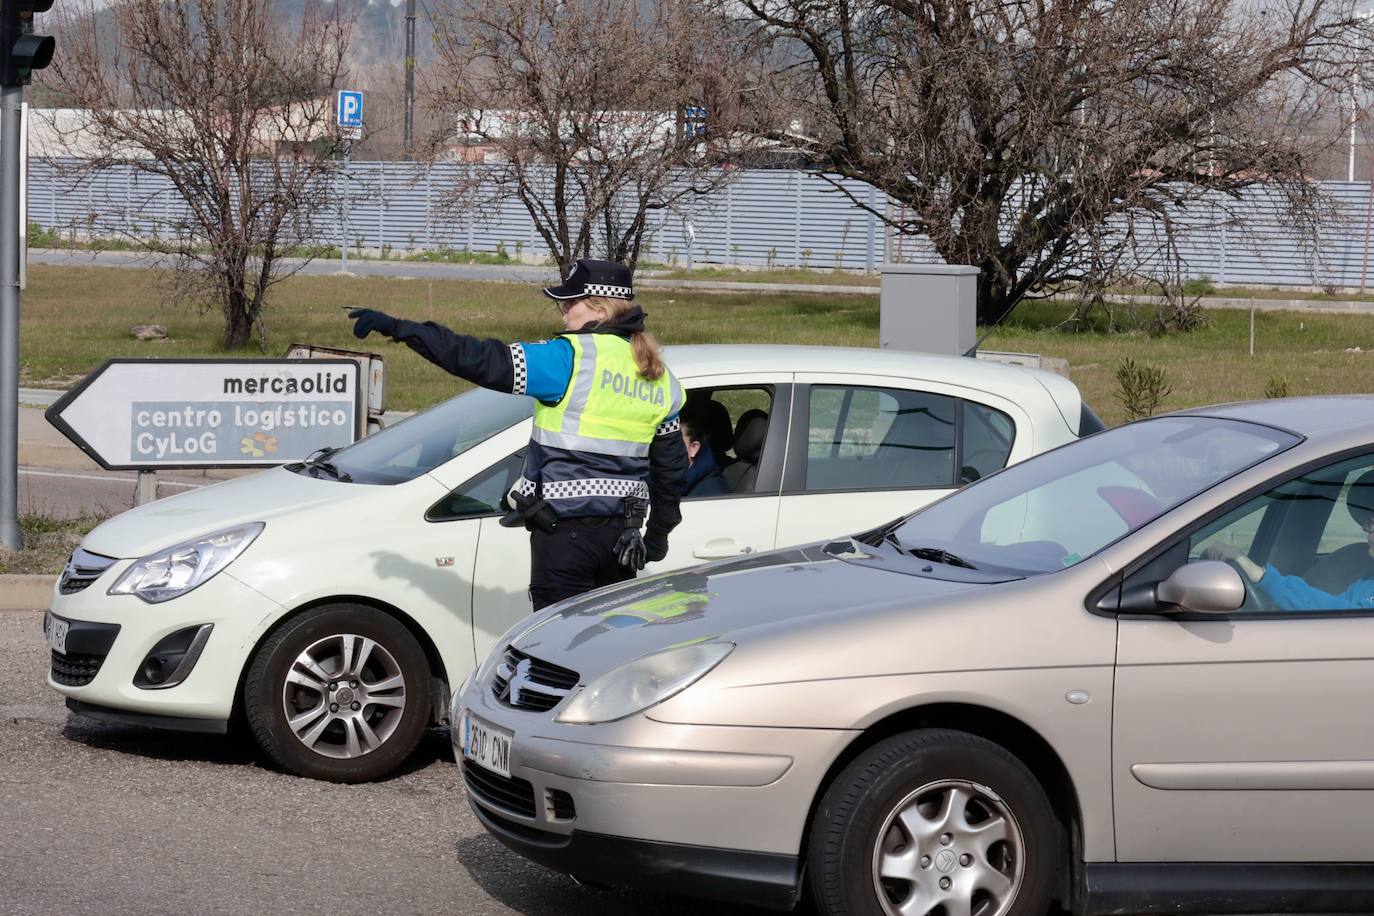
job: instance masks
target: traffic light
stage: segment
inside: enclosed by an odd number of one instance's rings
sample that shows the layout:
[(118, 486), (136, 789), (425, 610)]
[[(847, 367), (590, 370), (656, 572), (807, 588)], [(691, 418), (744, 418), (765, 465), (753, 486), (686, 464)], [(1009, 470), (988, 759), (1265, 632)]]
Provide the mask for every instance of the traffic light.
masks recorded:
[(0, 0), (0, 86), (10, 87), (27, 85), (31, 82), (32, 71), (48, 66), (54, 53), (55, 41), (51, 36), (33, 34), (33, 14), (49, 11), (54, 0)]

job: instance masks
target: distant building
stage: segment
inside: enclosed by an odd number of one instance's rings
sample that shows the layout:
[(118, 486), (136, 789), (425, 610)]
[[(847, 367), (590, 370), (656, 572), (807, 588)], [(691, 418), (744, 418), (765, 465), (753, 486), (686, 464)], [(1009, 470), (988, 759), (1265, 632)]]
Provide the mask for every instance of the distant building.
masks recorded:
[[(104, 157), (127, 160), (152, 158), (148, 150), (136, 144), (110, 149), (102, 132), (92, 126), (91, 113), (88, 109), (64, 108), (41, 109), (29, 108), (28, 151), (30, 157), (76, 158), (89, 159)], [(317, 142), (332, 137), (334, 119), (329, 101), (321, 100), (315, 102), (297, 103), (288, 108), (276, 110), (258, 129), (251, 155), (280, 158), (315, 157)], [(149, 110), (140, 112), (131, 110), (120, 114), (130, 119), (141, 118), (153, 123), (165, 118), (169, 124), (188, 119), (185, 112), (174, 110)]]

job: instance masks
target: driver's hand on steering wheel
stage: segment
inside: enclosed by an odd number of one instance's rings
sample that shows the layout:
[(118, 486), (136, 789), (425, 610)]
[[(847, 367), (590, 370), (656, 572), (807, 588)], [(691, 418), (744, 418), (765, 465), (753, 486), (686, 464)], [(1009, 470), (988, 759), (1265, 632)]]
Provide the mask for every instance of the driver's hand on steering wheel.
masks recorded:
[(1252, 582), (1256, 583), (1263, 577), (1265, 570), (1249, 559), (1244, 550), (1234, 545), (1227, 543), (1218, 542), (1207, 546), (1202, 552), (1201, 556), (1205, 559), (1232, 563), (1246, 575)]

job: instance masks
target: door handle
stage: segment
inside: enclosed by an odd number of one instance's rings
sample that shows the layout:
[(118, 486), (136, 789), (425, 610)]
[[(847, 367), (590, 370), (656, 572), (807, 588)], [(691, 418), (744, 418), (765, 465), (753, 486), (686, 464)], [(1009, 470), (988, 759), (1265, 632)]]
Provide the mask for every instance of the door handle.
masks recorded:
[(740, 547), (732, 538), (720, 538), (709, 541), (705, 544), (700, 546), (693, 551), (693, 556), (698, 559), (721, 559), (749, 554), (753, 553), (753, 548), (749, 546)]

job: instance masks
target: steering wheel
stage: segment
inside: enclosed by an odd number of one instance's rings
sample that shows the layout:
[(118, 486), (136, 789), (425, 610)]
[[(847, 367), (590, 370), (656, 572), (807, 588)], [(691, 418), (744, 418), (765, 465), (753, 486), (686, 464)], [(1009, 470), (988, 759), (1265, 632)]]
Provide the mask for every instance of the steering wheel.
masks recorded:
[(1221, 561), (1235, 569), (1241, 580), (1245, 591), (1245, 599), (1240, 610), (1268, 612), (1281, 610), (1269, 595), (1257, 587), (1235, 559)]

